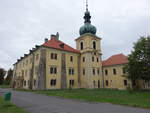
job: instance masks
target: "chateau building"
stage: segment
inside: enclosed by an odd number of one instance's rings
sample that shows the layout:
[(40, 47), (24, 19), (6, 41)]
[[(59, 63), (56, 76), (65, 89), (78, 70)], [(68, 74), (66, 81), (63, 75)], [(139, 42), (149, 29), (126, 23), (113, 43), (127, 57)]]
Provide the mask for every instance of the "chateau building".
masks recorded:
[(79, 29), (80, 36), (75, 39), (76, 43), (76, 49), (73, 48), (61, 41), (60, 41), (58, 32), (56, 35), (51, 35), (51, 39), (45, 39), (43, 45), (37, 45), (29, 51), (29, 54), (25, 54), (24, 56), (17, 60), (17, 61), (14, 65), (14, 72), (13, 76), (12, 87), (17, 88), (31, 89), (36, 90), (53, 89), (86, 88), (91, 88), (89, 89), (98, 88), (109, 88), (126, 89), (129, 83), (131, 86), (131, 81), (127, 79), (127, 74), (124, 69), (124, 67), (128, 62), (127, 57), (122, 54), (115, 55), (111, 57), (104, 61), (102, 61), (101, 38), (96, 35), (96, 27), (92, 25), (90, 21), (91, 17), (87, 7), (84, 17), (84, 25)]

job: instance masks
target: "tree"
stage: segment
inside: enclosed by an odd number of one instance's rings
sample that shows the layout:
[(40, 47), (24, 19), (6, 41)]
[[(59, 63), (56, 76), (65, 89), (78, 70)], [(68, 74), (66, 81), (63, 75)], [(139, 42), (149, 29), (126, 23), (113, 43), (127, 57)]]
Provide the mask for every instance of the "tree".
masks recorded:
[(150, 81), (150, 36), (146, 36), (148, 37), (142, 37), (136, 42), (138, 43), (134, 43), (133, 51), (131, 51), (131, 53), (128, 58), (129, 62), (127, 66), (127, 70), (129, 74), (129, 78), (132, 80), (143, 80), (147, 82), (148, 81)]
[(5, 83), (6, 85), (10, 85), (11, 79), (12, 81), (13, 74), (13, 70), (11, 69), (9, 69), (7, 73), (7, 78), (6, 76)]
[(4, 82), (4, 77), (6, 73), (6, 71), (2, 68), (0, 68), (0, 84), (1, 86)]

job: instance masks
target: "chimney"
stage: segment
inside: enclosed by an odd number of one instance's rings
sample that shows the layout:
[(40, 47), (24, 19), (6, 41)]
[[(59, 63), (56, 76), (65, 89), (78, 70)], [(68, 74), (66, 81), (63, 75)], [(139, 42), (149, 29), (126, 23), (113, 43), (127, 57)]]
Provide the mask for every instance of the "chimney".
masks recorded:
[(45, 42), (48, 42), (48, 38), (45, 38)]
[(51, 37), (51, 38), (55, 38), (55, 39), (59, 40), (59, 33), (57, 31), (56, 35), (52, 34)]

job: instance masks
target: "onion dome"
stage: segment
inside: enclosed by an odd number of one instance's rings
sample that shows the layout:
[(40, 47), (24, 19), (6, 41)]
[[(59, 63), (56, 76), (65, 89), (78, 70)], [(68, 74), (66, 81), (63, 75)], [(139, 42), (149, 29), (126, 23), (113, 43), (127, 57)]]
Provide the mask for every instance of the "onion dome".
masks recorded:
[(80, 35), (82, 35), (86, 33), (90, 33), (94, 35), (95, 35), (97, 30), (95, 26), (91, 25), (91, 19), (90, 21), (91, 18), (90, 13), (87, 8), (85, 14), (84, 19), (85, 21), (83, 26), (79, 28), (81, 29), (79, 31)]

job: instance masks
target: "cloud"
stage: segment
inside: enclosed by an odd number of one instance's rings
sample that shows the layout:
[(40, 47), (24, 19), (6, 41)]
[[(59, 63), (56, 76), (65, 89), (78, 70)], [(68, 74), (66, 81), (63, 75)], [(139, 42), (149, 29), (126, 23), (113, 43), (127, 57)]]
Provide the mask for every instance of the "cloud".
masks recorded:
[[(66, 0), (21, 0), (0, 0), (0, 15), (1, 13), (0, 20), (0, 53), (1, 57), (0, 62), (0, 67), (4, 67), (6, 69), (12, 67), (12, 64), (15, 63), (18, 58), (26, 53), (35, 45), (39, 45), (43, 43), (45, 37), (49, 37), (52, 34), (59, 32), (60, 34), (60, 39), (71, 46), (76, 47), (75, 40), (79, 35), (79, 29), (83, 24), (83, 17), (85, 9), (85, 5), (84, 1)], [(104, 59), (114, 54), (120, 53), (129, 54), (132, 48), (134, 42), (136, 42), (140, 36), (145, 35), (149, 35), (150, 33), (149, 29), (150, 23), (149, 24), (150, 16), (150, 6), (149, 8), (150, 1), (148, 0), (89, 0), (89, 9), (91, 13), (92, 17), (92, 24), (96, 26), (98, 30), (96, 34), (102, 38), (102, 45), (103, 59)]]

